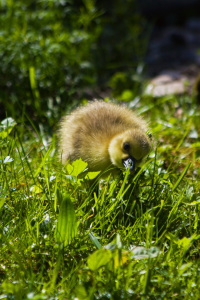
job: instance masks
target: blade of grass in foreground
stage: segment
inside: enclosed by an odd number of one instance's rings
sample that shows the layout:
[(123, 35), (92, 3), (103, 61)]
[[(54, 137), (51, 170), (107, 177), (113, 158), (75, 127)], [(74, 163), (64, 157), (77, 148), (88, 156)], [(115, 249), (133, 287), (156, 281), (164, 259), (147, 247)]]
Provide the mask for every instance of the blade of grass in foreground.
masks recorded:
[(77, 231), (77, 227), (75, 211), (69, 195), (67, 195), (62, 201), (58, 218), (58, 222), (56, 232), (56, 238), (57, 242), (63, 243), (64, 247), (65, 246), (71, 243), (72, 239), (76, 236)]
[(178, 179), (174, 185), (172, 189), (172, 192), (175, 191), (175, 190), (178, 186), (184, 177), (188, 170), (191, 164), (191, 162), (189, 162), (183, 171), (181, 175)]

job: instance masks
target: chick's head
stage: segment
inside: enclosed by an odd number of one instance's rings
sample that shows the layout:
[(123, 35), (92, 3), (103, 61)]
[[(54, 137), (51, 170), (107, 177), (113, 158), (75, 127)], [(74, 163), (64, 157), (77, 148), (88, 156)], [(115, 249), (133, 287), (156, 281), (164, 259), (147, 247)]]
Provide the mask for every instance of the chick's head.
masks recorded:
[(130, 167), (130, 171), (134, 171), (135, 167), (137, 167), (141, 164), (143, 159), (149, 152), (151, 148), (151, 142), (147, 135), (142, 131), (140, 130), (135, 129), (133, 130), (128, 130), (113, 137), (109, 145), (108, 150), (112, 164), (121, 169), (128, 169), (129, 165)]

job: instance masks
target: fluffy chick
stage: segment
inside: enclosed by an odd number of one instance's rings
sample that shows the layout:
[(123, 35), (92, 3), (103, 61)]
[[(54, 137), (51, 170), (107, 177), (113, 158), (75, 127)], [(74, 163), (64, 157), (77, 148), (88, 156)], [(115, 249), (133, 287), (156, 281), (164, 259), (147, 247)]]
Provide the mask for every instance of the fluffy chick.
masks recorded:
[(73, 111), (70, 115), (65, 116), (61, 121), (59, 133), (59, 153), (62, 159), (62, 162), (73, 161), (79, 158), (87, 162), (89, 171), (104, 171), (110, 168), (112, 173), (115, 175), (117, 170), (130, 167), (131, 172), (141, 163), (143, 158), (149, 153), (151, 146), (151, 142), (146, 133), (148, 127), (145, 121), (128, 108), (111, 103), (107, 103), (102, 101), (94, 101)]

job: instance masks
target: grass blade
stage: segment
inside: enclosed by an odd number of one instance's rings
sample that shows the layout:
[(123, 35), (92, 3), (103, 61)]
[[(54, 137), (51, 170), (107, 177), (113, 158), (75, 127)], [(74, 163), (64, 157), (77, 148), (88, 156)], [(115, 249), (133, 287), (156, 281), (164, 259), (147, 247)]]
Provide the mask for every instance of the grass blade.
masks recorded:
[(172, 191), (176, 191), (175, 190), (178, 186), (184, 177), (188, 170), (191, 164), (191, 162), (189, 162), (186, 166), (181, 175), (178, 179), (174, 185), (172, 189)]
[(56, 233), (56, 238), (57, 242), (63, 243), (64, 245), (65, 246), (71, 243), (72, 239), (76, 236), (77, 231), (77, 227), (76, 218), (74, 207), (68, 194), (62, 201), (58, 218), (58, 223)]

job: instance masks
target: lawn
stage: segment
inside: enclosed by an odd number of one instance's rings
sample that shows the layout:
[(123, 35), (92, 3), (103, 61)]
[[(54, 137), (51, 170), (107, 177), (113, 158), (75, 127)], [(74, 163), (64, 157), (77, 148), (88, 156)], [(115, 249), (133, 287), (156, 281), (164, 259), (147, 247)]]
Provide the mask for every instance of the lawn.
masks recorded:
[[(153, 25), (147, 22), (137, 9), (137, 1), (72, 0), (26, 0), (11, 1), (0, 0), (0, 55), (1, 61), (0, 84), (0, 299), (16, 300), (27, 299), (35, 300), (46, 299), (84, 300), (173, 299), (200, 299), (200, 271), (199, 249), (200, 245), (199, 221), (200, 215), (200, 117), (198, 87), (196, 93), (155, 97), (145, 94), (145, 55)], [(57, 125), (61, 117), (79, 104), (85, 104), (94, 97), (128, 106), (148, 121), (153, 140), (153, 147), (142, 167), (132, 174), (128, 171), (115, 178), (110, 177), (99, 181), (98, 174), (87, 171), (87, 164), (80, 160), (62, 167), (57, 156)]]
[(45, 131), (42, 135), (30, 122), (17, 123), (10, 117), (1, 122), (1, 156), (0, 241), (1, 245), (0, 262), (0, 299), (171, 299), (199, 299), (200, 272), (199, 253), (200, 236), (199, 231), (200, 180), (199, 161), (200, 150), (199, 133), (199, 120), (200, 114), (196, 100), (186, 95), (178, 97), (169, 96), (158, 99), (143, 96), (139, 100), (128, 103), (149, 122), (154, 142), (154, 146), (143, 167), (132, 176), (127, 172), (115, 179), (100, 180), (98, 193), (95, 185), (90, 185), (90, 179), (98, 174), (88, 173), (86, 164), (79, 160), (66, 168), (59, 164), (56, 154), (56, 134), (50, 137)]

